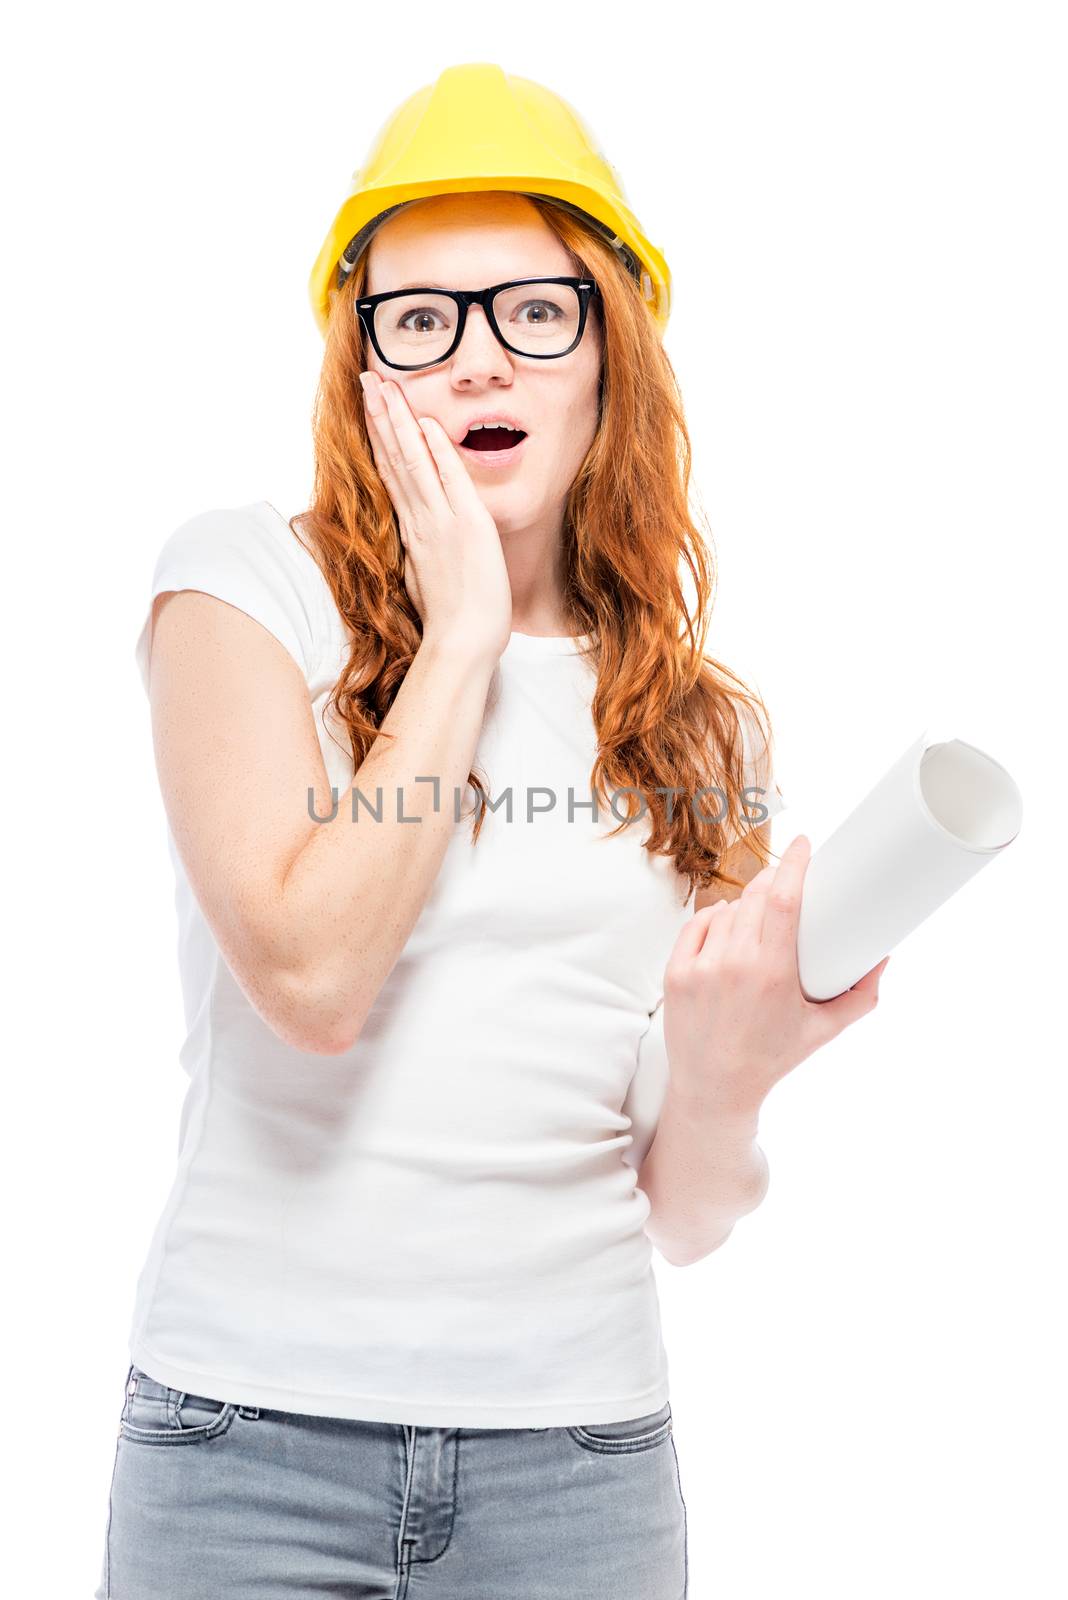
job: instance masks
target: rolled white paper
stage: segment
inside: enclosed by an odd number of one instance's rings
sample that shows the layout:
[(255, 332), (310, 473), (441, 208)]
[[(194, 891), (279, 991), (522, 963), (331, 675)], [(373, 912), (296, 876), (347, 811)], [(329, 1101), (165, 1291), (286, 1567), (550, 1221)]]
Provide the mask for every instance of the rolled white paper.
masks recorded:
[(932, 742), (929, 730), (920, 735), (826, 841), (813, 852), (805, 873), (798, 928), (798, 971), (802, 991), (809, 1000), (825, 1001), (845, 992), (1015, 838), (1022, 823), (1022, 796), (1010, 774), (986, 753), (959, 739)]
[[(798, 969), (802, 991), (809, 1000), (826, 1000), (845, 992), (1018, 835), (1022, 818), (1022, 796), (1007, 770), (982, 751), (959, 739), (933, 741), (927, 729), (812, 856), (806, 869), (799, 920)], [(621, 1158), (637, 1172), (654, 1136), (670, 1077), (664, 1035), (664, 1004), (661, 998), (639, 1043), (637, 1066), (622, 1108), (633, 1141)]]

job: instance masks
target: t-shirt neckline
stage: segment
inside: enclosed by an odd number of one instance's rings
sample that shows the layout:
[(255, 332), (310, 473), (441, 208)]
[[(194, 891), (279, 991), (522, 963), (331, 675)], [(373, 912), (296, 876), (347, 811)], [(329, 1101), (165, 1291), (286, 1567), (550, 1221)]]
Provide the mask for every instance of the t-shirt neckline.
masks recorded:
[(587, 648), (592, 638), (588, 634), (573, 636), (538, 636), (512, 631), (502, 655), (522, 658), (546, 656), (575, 656)]

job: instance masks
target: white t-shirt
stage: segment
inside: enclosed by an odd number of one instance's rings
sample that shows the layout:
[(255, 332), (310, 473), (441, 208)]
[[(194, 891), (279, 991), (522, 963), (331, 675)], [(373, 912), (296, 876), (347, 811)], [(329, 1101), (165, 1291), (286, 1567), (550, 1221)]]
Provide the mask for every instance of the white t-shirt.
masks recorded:
[[(282, 1041), (252, 1008), (221, 955), (167, 830), (176, 879), (180, 969), (187, 1033), (179, 1058), (190, 1079), (181, 1115), (177, 1172), (138, 1280), (129, 1358), (160, 1382), (217, 1399), (308, 1414), (430, 1426), (539, 1427), (619, 1421), (653, 1412), (668, 1400), (668, 1372), (646, 1219), (650, 1208), (636, 1173), (652, 1139), (667, 1077), (661, 1023), (664, 967), (693, 901), (672, 860), (643, 851), (644, 822), (605, 839), (627, 810), (588, 809), (596, 742), (590, 706), (596, 678), (571, 639), (512, 634), (492, 680), (475, 761), (494, 801), (511, 786), (514, 806), (488, 812), (475, 846), (468, 814), (456, 826), (425, 907), (351, 1050), (335, 1057), (303, 1052)], [(189, 588), (215, 594), (255, 618), (284, 645), (305, 675), (328, 777), (347, 807), (354, 773), (344, 728), (324, 705), (348, 657), (348, 630), (315, 559), (268, 502), (196, 515), (164, 541), (150, 593)], [(750, 769), (771, 813), (783, 807), (772, 778)], [(135, 651), (146, 690), (151, 602)], [(588, 805), (568, 821), (568, 789)]]

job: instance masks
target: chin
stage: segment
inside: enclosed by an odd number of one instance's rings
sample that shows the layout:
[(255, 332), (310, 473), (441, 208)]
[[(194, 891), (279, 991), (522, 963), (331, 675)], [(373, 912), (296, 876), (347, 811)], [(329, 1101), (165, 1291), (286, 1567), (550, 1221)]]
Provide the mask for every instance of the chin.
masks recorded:
[(480, 486), (477, 491), (484, 504), (491, 509), (495, 518), (515, 521), (524, 515), (524, 507), (522, 497), (509, 492), (509, 485), (493, 485), (484, 487)]
[(483, 494), (483, 502), (493, 518), (499, 533), (509, 532), (531, 526), (538, 517), (540, 507), (518, 495), (509, 495), (508, 486), (498, 485)]

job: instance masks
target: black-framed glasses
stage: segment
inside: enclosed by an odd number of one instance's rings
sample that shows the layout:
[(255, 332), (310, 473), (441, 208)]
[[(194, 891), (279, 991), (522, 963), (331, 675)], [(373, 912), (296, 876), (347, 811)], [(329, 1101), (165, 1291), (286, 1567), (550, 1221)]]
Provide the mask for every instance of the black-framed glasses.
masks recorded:
[(414, 287), (357, 299), (354, 306), (379, 358), (388, 366), (402, 370), (416, 370), (449, 360), (462, 339), (469, 306), (479, 303), (494, 334), (503, 347), (516, 355), (538, 359), (555, 359), (570, 353), (582, 339), (591, 299), (600, 292), (595, 281), (586, 277), (522, 277), (475, 291), (447, 290), (435, 287)]

